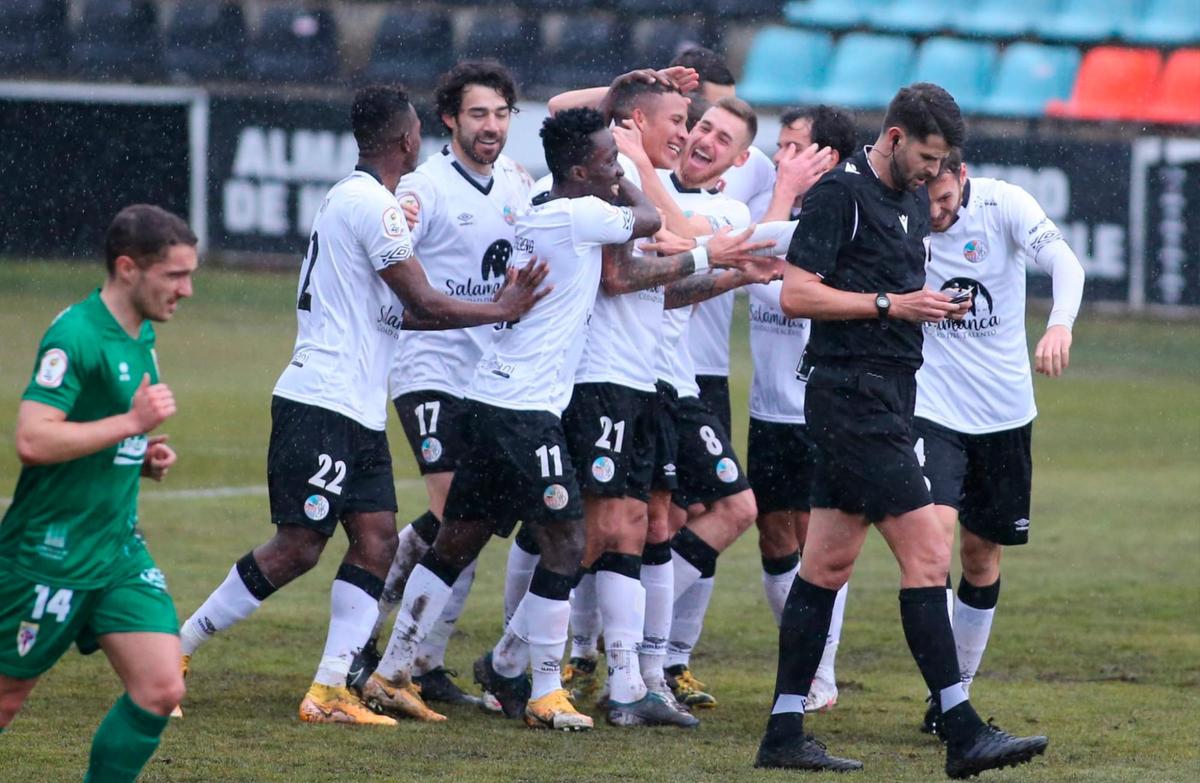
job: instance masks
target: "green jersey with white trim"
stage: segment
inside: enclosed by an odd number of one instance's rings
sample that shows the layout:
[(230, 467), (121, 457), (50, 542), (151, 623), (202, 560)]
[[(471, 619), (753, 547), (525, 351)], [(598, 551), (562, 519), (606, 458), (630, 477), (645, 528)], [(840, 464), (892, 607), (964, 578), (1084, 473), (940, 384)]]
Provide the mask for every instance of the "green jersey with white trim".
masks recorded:
[[(139, 479), (149, 439), (143, 433), (91, 454), (61, 463), (22, 467), (12, 504), (0, 524), (0, 568), (62, 587), (85, 589), (104, 585), (111, 564), (117, 559), (136, 528)], [(129, 337), (108, 309), (96, 290), (87, 298), (61, 312), (42, 338), (32, 378), (22, 398), (64, 410), (70, 422), (91, 422), (129, 411), (133, 395), (147, 372), (152, 383), (158, 383), (154, 328), (146, 321), (137, 339)]]

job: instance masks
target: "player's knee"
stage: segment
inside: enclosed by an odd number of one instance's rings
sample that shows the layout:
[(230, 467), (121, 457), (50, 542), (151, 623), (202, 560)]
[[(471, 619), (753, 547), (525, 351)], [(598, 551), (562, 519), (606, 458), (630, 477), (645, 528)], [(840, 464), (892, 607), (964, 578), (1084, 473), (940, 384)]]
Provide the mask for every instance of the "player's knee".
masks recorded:
[(181, 703), (186, 690), (183, 678), (177, 671), (169, 675), (165, 673), (138, 684), (130, 688), (130, 696), (136, 704), (149, 712), (164, 716), (168, 715)]
[(750, 528), (758, 515), (756, 500), (751, 490), (745, 490), (737, 494), (720, 500), (717, 504), (729, 527), (737, 530), (739, 534)]
[(586, 541), (584, 526), (582, 522), (559, 524), (542, 526), (543, 535), (541, 539), (543, 564), (550, 570), (560, 573), (569, 573), (578, 567), (583, 558)]
[(21, 690), (0, 694), (0, 728), (8, 726), (19, 711), (27, 695), (27, 691)]

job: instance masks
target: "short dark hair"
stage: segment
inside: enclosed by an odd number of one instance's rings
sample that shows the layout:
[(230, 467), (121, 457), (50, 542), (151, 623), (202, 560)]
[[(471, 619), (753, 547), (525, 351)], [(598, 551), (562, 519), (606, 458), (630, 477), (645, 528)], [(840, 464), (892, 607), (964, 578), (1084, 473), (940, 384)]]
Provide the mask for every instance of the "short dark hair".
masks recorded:
[(852, 116), (848, 110), (839, 107), (820, 104), (813, 106), (789, 108), (781, 116), (781, 122), (786, 127), (801, 119), (809, 120), (811, 128), (810, 135), (811, 141), (822, 147), (829, 147), (838, 152), (839, 158), (844, 160), (854, 154), (858, 147), (858, 133)]
[(686, 121), (686, 126), (689, 133), (700, 120), (706, 111), (714, 105), (704, 98), (698, 93), (694, 93), (689, 96), (688, 115)]
[(735, 86), (735, 79), (733, 73), (723, 58), (711, 49), (700, 46), (695, 46), (678, 54), (669, 65), (689, 67), (697, 71), (701, 83), (709, 83), (726, 86)]
[(941, 136), (950, 147), (961, 147), (966, 139), (966, 128), (959, 108), (953, 97), (943, 87), (927, 82), (919, 82), (900, 89), (889, 105), (884, 120), (884, 128), (896, 126), (922, 141), (933, 135)]
[(110, 276), (114, 274), (116, 259), (121, 256), (131, 257), (141, 268), (146, 268), (164, 259), (170, 247), (177, 245), (196, 246), (199, 240), (182, 218), (160, 207), (149, 204), (134, 204), (120, 210), (109, 225), (105, 238), (106, 268)]
[(957, 177), (960, 171), (963, 161), (963, 153), (962, 148), (957, 146), (951, 148), (948, 156), (943, 162), (938, 177), (951, 172)]
[(713, 105), (734, 115), (740, 119), (746, 124), (748, 132), (748, 139), (747, 144), (751, 144), (756, 137), (758, 127), (757, 116), (750, 104), (743, 100), (732, 96), (727, 96), (719, 100)]
[(582, 164), (595, 148), (591, 135), (606, 128), (603, 115), (591, 108), (576, 108), (561, 111), (545, 120), (540, 131), (547, 164), (555, 182), (565, 181), (572, 166)]
[(378, 151), (397, 114), (408, 112), (413, 108), (405, 89), (395, 85), (372, 85), (360, 89), (356, 92), (351, 110), (351, 122), (353, 133), (361, 154), (371, 154)]
[(613, 115), (618, 119), (626, 119), (630, 117), (634, 108), (644, 105), (648, 98), (668, 94), (680, 94), (678, 89), (672, 85), (668, 85), (658, 81), (649, 82), (639, 81), (625, 82), (610, 90), (608, 101)]
[(461, 110), (463, 93), (466, 87), (474, 84), (492, 88), (502, 96), (510, 108), (514, 108), (517, 100), (515, 81), (512, 74), (504, 65), (493, 59), (461, 61), (440, 77), (435, 93), (435, 105), (439, 116), (457, 116)]

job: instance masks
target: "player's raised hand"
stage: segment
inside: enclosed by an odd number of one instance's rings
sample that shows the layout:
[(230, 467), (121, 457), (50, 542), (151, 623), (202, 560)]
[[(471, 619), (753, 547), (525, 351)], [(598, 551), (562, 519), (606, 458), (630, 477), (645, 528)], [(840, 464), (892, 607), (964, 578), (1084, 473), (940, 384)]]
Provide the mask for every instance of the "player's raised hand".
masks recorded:
[(406, 219), (407, 224), (410, 231), (414, 228), (418, 221), (419, 217), (419, 205), (413, 200), (406, 199), (400, 203), (402, 211)]
[(1036, 372), (1051, 377), (1059, 377), (1069, 364), (1069, 354), (1072, 341), (1072, 334), (1069, 328), (1061, 324), (1048, 327), (1045, 333), (1038, 343), (1035, 350), (1035, 366)]
[(654, 240), (637, 245), (643, 253), (648, 255), (656, 253), (662, 256), (670, 256), (689, 251), (697, 246), (694, 239), (682, 237), (662, 226), (654, 235)]
[(626, 119), (619, 125), (612, 128), (613, 137), (619, 152), (627, 157), (640, 169), (653, 168), (648, 156), (645, 151), (642, 134), (632, 119)]
[(169, 435), (164, 434), (149, 437), (148, 446), (142, 469), (142, 475), (156, 481), (160, 481), (165, 477), (170, 467), (177, 461), (177, 456), (173, 449), (166, 444)]
[(802, 197), (821, 177), (831, 167), (833, 150), (829, 147), (819, 147), (815, 142), (802, 150), (795, 143), (789, 143), (779, 158), (777, 169), (777, 186), (785, 190), (793, 199)]
[(663, 69), (659, 69), (656, 73), (660, 80), (672, 85), (682, 93), (686, 94), (697, 89), (700, 84), (700, 78), (697, 71), (691, 67), (679, 66), (672, 66)]
[(171, 391), (165, 383), (150, 384), (150, 375), (146, 372), (132, 399), (129, 414), (132, 418), (138, 433), (145, 433), (154, 429), (176, 412), (176, 404)]
[(969, 308), (970, 304), (969, 300), (958, 304), (952, 303), (949, 296), (944, 293), (927, 289), (923, 289), (905, 294), (889, 294), (891, 303), (889, 317), (895, 319), (919, 323), (923, 322), (937, 323), (957, 313), (965, 313)]
[(536, 256), (518, 271), (510, 268), (506, 271), (505, 282), (496, 296), (495, 301), (502, 306), (505, 314), (503, 320), (514, 321), (518, 319), (554, 289), (552, 285), (541, 286), (549, 271), (548, 263), (539, 260)]
[(718, 268), (730, 268), (745, 269), (749, 267), (762, 267), (764, 261), (772, 261), (769, 257), (762, 256), (759, 252), (774, 246), (774, 241), (762, 240), (756, 242), (751, 240), (756, 226), (752, 225), (743, 231), (735, 232), (731, 227), (724, 227), (708, 241), (706, 246), (710, 266)]

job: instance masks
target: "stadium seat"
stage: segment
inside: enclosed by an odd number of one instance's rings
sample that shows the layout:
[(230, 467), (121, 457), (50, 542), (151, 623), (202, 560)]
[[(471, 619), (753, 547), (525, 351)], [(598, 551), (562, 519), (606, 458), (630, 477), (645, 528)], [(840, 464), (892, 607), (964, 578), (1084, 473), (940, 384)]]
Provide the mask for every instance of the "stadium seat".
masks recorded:
[(241, 78), (244, 66), (245, 26), (241, 5), (235, 2), (218, 3), (207, 0), (183, 0), (176, 8), (168, 26), (164, 51), (164, 65), (169, 77), (176, 81), (197, 80), (227, 80)]
[(844, 106), (850, 108), (879, 108), (887, 105), (900, 87), (908, 83), (913, 61), (914, 45), (908, 37), (879, 35), (864, 33), (850, 33), (838, 42), (824, 87), (815, 97), (817, 102)]
[(706, 38), (703, 21), (695, 16), (671, 19), (654, 19), (645, 21), (636, 39), (632, 63), (659, 68), (666, 66), (677, 54), (681, 46), (685, 44), (709, 46), (720, 53), (720, 46)]
[(154, 79), (159, 75), (161, 50), (157, 24), (157, 7), (152, 0), (87, 0), (70, 51), (70, 62), (74, 72), (85, 77), (103, 79), (131, 79), (139, 81)]
[(979, 109), (982, 113), (999, 116), (1040, 117), (1045, 113), (1047, 102), (1056, 99), (1063, 100), (1069, 97), (1079, 66), (1080, 56), (1077, 48), (1066, 46), (1052, 46), (1018, 41), (1006, 47), (1002, 55), (992, 90)]
[(884, 5), (890, 0), (795, 0), (786, 4), (784, 8), (784, 16), (789, 23), (801, 26), (840, 30), (856, 27), (866, 22), (868, 14), (875, 7)]
[(1149, 0), (1144, 12), (1134, 17), (1129, 17), (1121, 29), (1121, 37), (1132, 43), (1167, 45), (1192, 44), (1200, 43), (1200, 0)]
[(956, 12), (951, 25), (954, 30), (965, 36), (989, 38), (1017, 38), (1034, 31), (1041, 22), (1053, 15), (1060, 5), (1062, 0), (1022, 0), (1018, 4), (1008, 0), (982, 0), (973, 8), (967, 7)]
[(66, 38), (66, 0), (9, 0), (0, 4), (0, 72), (24, 72), (48, 68), (61, 61)]
[(459, 58), (494, 58), (500, 60), (511, 69), (519, 83), (525, 81), (535, 54), (540, 53), (541, 47), (539, 30), (532, 18), (519, 14), (498, 11), (475, 15), (465, 35)]
[(753, 104), (774, 105), (787, 105), (808, 102), (824, 84), (825, 69), (833, 49), (832, 38), (826, 33), (775, 26), (769, 26), (760, 30), (752, 43), (738, 88), (739, 95)]
[(585, 14), (564, 17), (557, 44), (538, 62), (545, 64), (533, 75), (540, 84), (557, 88), (575, 88), (606, 84), (616, 75), (627, 70), (625, 58), (628, 48), (626, 33), (627, 25), (614, 16)]
[(958, 12), (972, 6), (971, 0), (960, 0), (952, 3), (945, 0), (892, 0), (892, 2), (872, 8), (868, 15), (868, 21), (872, 27), (883, 32), (902, 33), (929, 33), (949, 28)]
[(709, 14), (719, 19), (752, 18), (759, 25), (779, 18), (782, 8), (782, 0), (704, 0)]
[(440, 75), (454, 64), (452, 22), (448, 12), (431, 9), (413, 8), (407, 10), (390, 12), (382, 20), (376, 34), (370, 61), (362, 75), (366, 81), (379, 83), (398, 82), (411, 87), (428, 87), (434, 85)]
[(1104, 120), (1131, 119), (1141, 117), (1154, 89), (1162, 67), (1162, 56), (1157, 50), (1114, 47), (1096, 47), (1084, 56), (1070, 99), (1066, 101), (1051, 101), (1047, 106), (1047, 113), (1057, 117)]
[(1173, 53), (1167, 61), (1150, 104), (1143, 116), (1155, 122), (1200, 125), (1200, 49), (1181, 49)]
[(679, 3), (675, 0), (616, 0), (614, 8), (618, 13), (639, 16), (656, 16), (673, 15), (679, 12)]
[(1059, 12), (1036, 25), (1034, 33), (1044, 39), (1085, 43), (1102, 41), (1115, 37), (1138, 11), (1141, 3), (1137, 0), (1066, 0)]
[(954, 96), (961, 110), (968, 113), (975, 113), (979, 111), (990, 88), (997, 58), (996, 46), (987, 42), (973, 42), (955, 38), (935, 37), (926, 40), (920, 47), (911, 81), (916, 82), (926, 81), (938, 84)]
[(266, 9), (261, 19), (258, 32), (247, 52), (247, 72), (249, 76), (260, 81), (294, 83), (316, 83), (328, 81), (335, 76), (340, 66), (336, 25), (330, 12), (320, 10), (309, 11), (299, 7), (271, 6)]

